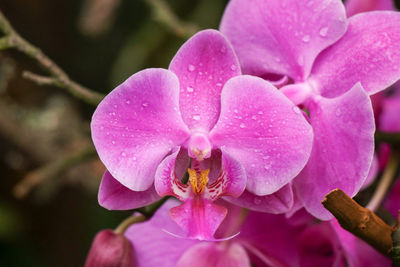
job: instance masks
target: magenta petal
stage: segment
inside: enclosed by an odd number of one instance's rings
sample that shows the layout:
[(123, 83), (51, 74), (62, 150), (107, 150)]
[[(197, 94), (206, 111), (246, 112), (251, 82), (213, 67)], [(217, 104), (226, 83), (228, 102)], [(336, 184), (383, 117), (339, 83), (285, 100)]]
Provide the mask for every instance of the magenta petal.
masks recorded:
[(269, 83), (260, 78), (245, 75), (236, 77), (228, 81), (222, 92), (221, 115), (215, 127), (210, 133), (210, 141), (215, 147), (220, 147), (244, 166), (247, 176), (247, 189), (251, 192), (258, 195), (267, 195), (275, 192), (295, 177), (304, 166), (308, 159), (312, 143), (312, 129), (297, 107), (292, 104), (285, 96)]
[(367, 176), (367, 177), (364, 182), (361, 189), (364, 189), (371, 185), (377, 177), (379, 170), (379, 164), (378, 159), (375, 153), (373, 159), (373, 160)]
[(209, 243), (203, 242), (193, 246), (186, 251), (178, 261), (177, 267), (203, 267), (207, 266), (222, 267), (251, 267), (250, 260), (244, 248), (240, 244), (234, 243), (223, 244), (221, 243)]
[(336, 41), (346, 32), (346, 16), (344, 8), (340, 0), (329, 1), (325, 0), (312, 1), (300, 0), (282, 0), (278, 1), (258, 0), (249, 1), (245, 0), (231, 0), (226, 9), (220, 27), (221, 31), (226, 35), (233, 45), (240, 61), (244, 73), (260, 76), (266, 73), (275, 73), (289, 76), (296, 81), (303, 80), (308, 76), (315, 58), (321, 51)]
[(179, 83), (177, 78), (172, 72), (162, 69), (147, 69), (133, 75), (104, 98), (97, 108), (93, 116), (91, 124), (92, 138), (100, 158), (110, 172), (120, 183), (133, 190), (142, 191), (148, 189), (153, 183), (155, 171), (159, 163), (171, 148), (184, 142), (188, 137), (188, 130), (181, 118), (178, 105)]
[(133, 209), (145, 206), (154, 202), (160, 199), (160, 197), (155, 190), (154, 186), (150, 186), (150, 188), (144, 191), (133, 191), (124, 186), (120, 183), (107, 171), (106, 171), (103, 176), (99, 190), (98, 195), (98, 201), (101, 206), (107, 209), (112, 210), (126, 210)]
[(177, 205), (178, 201), (170, 199), (160, 208), (150, 220), (142, 223), (134, 224), (128, 228), (127, 232), (125, 232), (126, 237), (132, 242), (136, 256), (136, 263), (135, 267), (175, 267), (179, 259), (185, 252), (188, 248), (200, 242), (194, 240), (177, 238), (165, 232), (164, 230), (175, 233), (179, 232), (180, 230), (176, 223), (171, 220), (168, 214), (169, 209)]
[(201, 129), (208, 132), (214, 125), (218, 119), (220, 108), (220, 94), (223, 86), (228, 79), (241, 73), (239, 64), (237, 59), (230, 44), (222, 34), (215, 30), (205, 30), (196, 34), (181, 47), (171, 62), (169, 69), (178, 76), (180, 84), (180, 94), (179, 103), (183, 119), (190, 129)]
[(349, 17), (358, 13), (370, 11), (383, 10), (395, 10), (394, 4), (394, 0), (347, 0), (345, 3), (347, 16)]
[(331, 219), (331, 214), (322, 206), (321, 202), (326, 194), (330, 191), (337, 188), (341, 189), (351, 196), (355, 195), (359, 190), (367, 176), (372, 161), (374, 149), (374, 134), (375, 128), (372, 108), (370, 100), (359, 83), (339, 98), (329, 99), (317, 96), (308, 106), (311, 116), (310, 121), (314, 131), (314, 144), (309, 161), (306, 166), (294, 181), (298, 196), (307, 210), (313, 215), (321, 219)]
[(225, 197), (224, 200), (234, 204), (254, 211), (271, 213), (276, 214), (288, 212), (292, 208), (293, 204), (293, 192), (290, 185), (286, 185), (276, 192), (272, 194), (263, 196), (258, 196), (246, 190), (239, 198)]
[(212, 183), (207, 186), (207, 192), (209, 193), (210, 199), (215, 200), (221, 196), (227, 196), (238, 197), (242, 194), (245, 189), (246, 185), (246, 174), (245, 170), (242, 165), (222, 149), (222, 153), (221, 157), (222, 159), (221, 164), (221, 168), (220, 173)]
[(227, 209), (226, 208), (212, 203), (210, 200), (202, 198), (195, 197), (187, 200), (181, 205), (170, 210), (170, 215), (175, 222), (187, 233), (188, 238), (203, 240), (214, 240), (213, 236), (215, 232), (225, 217), (227, 213)]
[(399, 216), (400, 206), (400, 176), (396, 178), (398, 179), (397, 180), (393, 186), (387, 198), (384, 203), (384, 207), (389, 211), (392, 216), (396, 218)]
[(374, 266), (387, 267), (392, 266), (389, 258), (383, 255), (376, 250), (372, 247), (363, 241), (359, 239), (352, 234), (342, 228), (339, 224), (335, 218), (330, 222), (339, 239), (347, 261), (347, 266), (351, 267), (370, 266)]
[(351, 88), (356, 82), (361, 82), (362, 85), (370, 95), (386, 88), (395, 82), (400, 78), (400, 15), (398, 12), (386, 11), (376, 11), (357, 15), (349, 19), (349, 24), (347, 32), (340, 40), (324, 51), (318, 56), (315, 62), (310, 79), (314, 82), (316, 87), (320, 90), (322, 96), (329, 97), (333, 97), (338, 96)]
[[(186, 162), (187, 156), (180, 152), (179, 148), (175, 148), (174, 152), (166, 157), (160, 164), (157, 169), (155, 176), (155, 180), (154, 184), (157, 192), (160, 196), (176, 196), (179, 200), (184, 201), (189, 197), (191, 188), (186, 184), (181, 183), (180, 181), (186, 171), (186, 167), (184, 173), (182, 166), (185, 166), (181, 162)], [(175, 167), (178, 164), (180, 168), (180, 174), (177, 173)]]
[[(380, 130), (390, 132), (400, 132), (400, 95), (398, 92), (397, 95), (392, 95), (394, 96), (387, 97), (382, 100), (382, 110), (379, 119), (380, 119), (379, 128)], [(400, 86), (395, 89), (400, 92)]]

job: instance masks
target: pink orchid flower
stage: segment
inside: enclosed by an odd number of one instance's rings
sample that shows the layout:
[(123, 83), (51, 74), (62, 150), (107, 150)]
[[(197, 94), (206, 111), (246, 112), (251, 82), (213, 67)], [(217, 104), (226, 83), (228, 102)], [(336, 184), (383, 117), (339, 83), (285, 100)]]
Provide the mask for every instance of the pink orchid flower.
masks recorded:
[(149, 221), (131, 226), (124, 235), (132, 242), (136, 256), (136, 267), (143, 267), (201, 267), (205, 266), (228, 267), (272, 266), (277, 267), (289, 266), (294, 267), (325, 266), (345, 267), (382, 266), (390, 266), (390, 260), (359, 239), (341, 228), (336, 221), (315, 223), (315, 219), (303, 210), (299, 211), (290, 219), (286, 219), (284, 215), (275, 215), (245, 210), (226, 202), (219, 202), (229, 210), (228, 215), (215, 235), (225, 236), (240, 231), (239, 235), (228, 241), (216, 242), (177, 239), (161, 230), (163, 228), (172, 231), (178, 231), (177, 226), (168, 220), (168, 210), (179, 204), (172, 200), (168, 200), (155, 214)]
[[(311, 150), (312, 130), (298, 108), (271, 84), (260, 78), (241, 74), (240, 67), (231, 45), (217, 30), (206, 30), (195, 35), (182, 46), (171, 62), (169, 69), (147, 69), (133, 75), (109, 94), (98, 106), (93, 116), (91, 125), (93, 141), (101, 159), (109, 171), (104, 175), (99, 194), (99, 203), (109, 209), (131, 209), (151, 203), (161, 196), (174, 196), (184, 203), (170, 210), (171, 217), (184, 230), (189, 238), (212, 240), (215, 232), (227, 213), (226, 208), (212, 203), (222, 196), (238, 197), (245, 193), (239, 201), (241, 205), (252, 208), (256, 206), (263, 211), (284, 212), (292, 206), (292, 191), (288, 184), (301, 170), (307, 162)], [(188, 183), (182, 182), (187, 168), (189, 174)], [(281, 205), (288, 198), (289, 205)]]
[(231, 0), (225, 11), (220, 28), (232, 43), (237, 54), (244, 73), (266, 78), (281, 77), (276, 83), (280, 86), (280, 90), (297, 105), (305, 109), (309, 114), (309, 120), (314, 132), (314, 140), (312, 152), (308, 163), (293, 183), (299, 199), (304, 207), (315, 216), (321, 219), (333, 218), (320, 203), (324, 196), (332, 189), (340, 188), (353, 197), (359, 190), (367, 176), (373, 159), (374, 143), (373, 135), (375, 130), (372, 108), (369, 96), (388, 87), (400, 78), (400, 14), (392, 11), (378, 11), (364, 13), (347, 18), (344, 6), (340, 0), (321, 0), (317, 1), (303, 0)]

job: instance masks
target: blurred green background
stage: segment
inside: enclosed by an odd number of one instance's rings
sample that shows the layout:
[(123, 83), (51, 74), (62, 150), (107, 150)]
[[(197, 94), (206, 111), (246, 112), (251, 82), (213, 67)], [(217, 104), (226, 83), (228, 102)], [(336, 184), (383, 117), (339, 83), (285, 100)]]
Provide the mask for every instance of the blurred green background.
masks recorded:
[[(104, 168), (95, 155), (91, 155), (72, 167), (49, 175), (42, 172), (48, 166), (53, 166), (56, 161), (75, 154), (85, 147), (91, 147), (89, 124), (94, 108), (71, 96), (58, 88), (38, 86), (21, 76), (23, 70), (44, 74), (35, 62), (14, 50), (0, 51), (0, 166), (1, 170), (0, 191), (0, 266), (83, 266), (92, 238), (100, 229), (116, 227), (121, 220), (129, 215), (129, 211), (107, 211), (97, 204), (97, 190)], [(40, 48), (66, 71), (72, 79), (94, 90), (106, 93), (137, 71), (150, 67), (168, 67), (169, 62), (186, 37), (159, 20), (152, 7), (152, 1), (138, 0), (1, 0), (0, 9), (19, 33), (26, 39)], [(184, 27), (191, 29), (217, 28), (227, 0), (172, 0), (166, 2), (181, 21), (193, 23)]]

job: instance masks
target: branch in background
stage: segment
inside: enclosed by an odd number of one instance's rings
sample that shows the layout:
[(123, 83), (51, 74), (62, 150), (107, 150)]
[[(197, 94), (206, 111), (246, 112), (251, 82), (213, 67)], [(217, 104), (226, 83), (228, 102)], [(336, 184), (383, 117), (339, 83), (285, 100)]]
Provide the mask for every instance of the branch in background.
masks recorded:
[(81, 32), (85, 35), (93, 37), (97, 37), (102, 35), (106, 33), (110, 28), (114, 22), (116, 13), (121, 2), (121, 0), (85, 0), (81, 13), (79, 17), (78, 27)]
[(167, 27), (171, 31), (176, 35), (183, 38), (188, 38), (198, 31), (198, 27), (191, 23), (187, 23), (182, 21), (176, 16), (172, 10), (165, 1), (161, 0), (146, 0), (152, 9), (153, 14), (156, 20)]
[[(50, 84), (64, 89), (77, 97), (92, 105), (96, 105), (101, 101), (104, 96), (85, 87), (71, 80), (65, 72), (39, 49), (21, 37), (12, 27), (1, 11), (0, 12), (0, 30), (5, 36), (0, 38), (0, 50), (11, 48), (18, 50), (39, 63), (40, 65), (50, 76), (45, 78), (55, 80)], [(23, 76), (29, 79), (35, 76), (40, 76), (31, 73)], [(38, 82), (34, 77), (33, 81)]]
[(97, 155), (96, 150), (92, 146), (73, 154), (70, 154), (60, 158), (29, 173), (15, 186), (13, 191), (14, 195), (18, 198), (22, 198), (26, 196), (34, 187), (46, 181), (47, 180), (59, 175), (66, 170), (70, 168), (94, 157)]
[(392, 240), (391, 236), (395, 229), (395, 228), (388, 225), (379, 218), (379, 217), (369, 210), (361, 206), (340, 189), (335, 189), (326, 195), (325, 199), (322, 202), (325, 208), (331, 212), (336, 218), (341, 226), (348, 231), (366, 242), (382, 253), (388, 255), (392, 248)]
[(374, 193), (374, 194), (366, 207), (368, 209), (374, 212), (378, 209), (382, 202), (390, 186), (391, 185), (396, 174), (396, 172), (399, 162), (399, 158), (394, 154), (396, 153), (391, 152), (390, 154), (388, 163), (385, 169), (377, 187)]

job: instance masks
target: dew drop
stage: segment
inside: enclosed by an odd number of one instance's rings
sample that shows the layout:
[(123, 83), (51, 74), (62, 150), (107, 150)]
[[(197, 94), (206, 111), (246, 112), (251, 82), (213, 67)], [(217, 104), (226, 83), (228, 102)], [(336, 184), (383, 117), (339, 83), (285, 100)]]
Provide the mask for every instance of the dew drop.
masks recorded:
[(323, 37), (327, 36), (328, 28), (329, 27), (324, 27), (320, 29), (319, 34)]
[(142, 103), (143, 108), (144, 107), (147, 107), (148, 105), (148, 103)]
[(263, 114), (263, 111), (260, 110), (259, 112), (258, 110), (258, 114), (261, 115)]
[(296, 106), (295, 106), (291, 109), (297, 114), (301, 114), (301, 113), (300, 109)]
[(113, 140), (110, 142), (113, 144), (115, 144), (115, 141)]
[(257, 118), (254, 114), (251, 118), (254, 120), (258, 119)]
[(238, 126), (241, 128), (245, 128), (246, 127), (244, 123), (242, 123)]
[(132, 102), (130, 100), (126, 100), (126, 104), (130, 105), (129, 104)]
[(304, 35), (302, 39), (302, 41), (307, 43), (308, 42), (309, 42), (311, 38), (310, 35)]
[(196, 69), (194, 65), (189, 64), (188, 66), (188, 70), (191, 72), (192, 72)]
[(201, 120), (200, 119), (200, 115), (193, 115), (193, 119), (197, 121)]
[(251, 164), (251, 168), (252, 166), (253, 168), (257, 166), (255, 164)]
[(187, 88), (188, 93), (189, 92), (193, 92), (194, 90), (194, 88), (189, 86)]
[(238, 110), (236, 109), (235, 108), (234, 113), (238, 113)]
[(218, 87), (222, 87), (222, 83), (217, 83), (216, 86)]
[(127, 153), (123, 152), (120, 154), (124, 157), (127, 155), (125, 154)]

